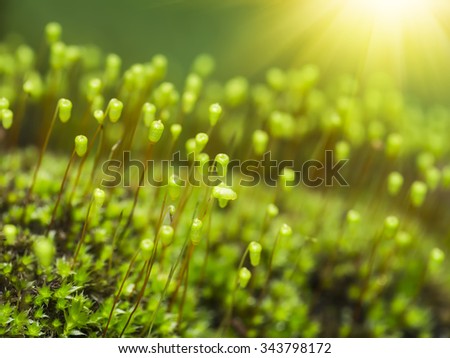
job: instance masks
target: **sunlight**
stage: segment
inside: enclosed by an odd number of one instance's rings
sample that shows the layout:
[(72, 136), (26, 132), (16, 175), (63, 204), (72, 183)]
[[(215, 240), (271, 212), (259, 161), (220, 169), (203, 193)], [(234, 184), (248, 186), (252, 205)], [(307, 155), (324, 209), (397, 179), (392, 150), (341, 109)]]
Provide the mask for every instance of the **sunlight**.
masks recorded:
[(362, 11), (366, 11), (377, 17), (386, 18), (395, 18), (398, 20), (403, 17), (408, 16), (412, 14), (419, 14), (428, 8), (432, 2), (425, 0), (351, 0), (352, 6), (359, 7)]

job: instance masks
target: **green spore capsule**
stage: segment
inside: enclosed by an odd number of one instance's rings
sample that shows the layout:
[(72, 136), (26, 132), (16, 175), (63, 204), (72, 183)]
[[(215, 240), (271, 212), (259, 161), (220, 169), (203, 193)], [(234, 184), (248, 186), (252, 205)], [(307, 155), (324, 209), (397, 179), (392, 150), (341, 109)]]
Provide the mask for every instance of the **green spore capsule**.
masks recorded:
[(386, 130), (384, 123), (374, 120), (369, 123), (368, 130), (368, 136), (371, 142), (375, 143), (381, 141), (381, 140), (385, 134)]
[(441, 172), (436, 167), (432, 167), (427, 169), (425, 173), (426, 181), (427, 186), (433, 191), (437, 188), (440, 182), (441, 178)]
[(166, 225), (162, 225), (159, 231), (160, 238), (163, 244), (166, 246), (170, 245), (172, 242), (174, 234), (174, 230), (172, 226)]
[(57, 42), (60, 40), (62, 32), (62, 28), (60, 24), (56, 22), (49, 22), (45, 27), (45, 33), (46, 39), (48, 44), (52, 44)]
[(216, 125), (221, 116), (223, 111), (221, 106), (217, 103), (216, 103), (209, 105), (209, 118), (210, 126), (213, 127)]
[(259, 130), (255, 130), (252, 136), (252, 140), (253, 148), (255, 154), (260, 155), (264, 154), (267, 148), (268, 143), (269, 141), (269, 137), (268, 135), (265, 131), (257, 129)]
[(55, 246), (53, 242), (50, 238), (41, 237), (36, 240), (33, 245), (33, 250), (36, 257), (38, 261), (41, 266), (46, 267), (50, 266), (53, 260), (54, 255), (56, 251)]
[(153, 67), (155, 72), (155, 76), (159, 79), (163, 79), (165, 76), (167, 72), (168, 65), (168, 61), (166, 57), (165, 56), (161, 54), (156, 54), (152, 59), (151, 63)]
[(61, 98), (58, 102), (58, 112), (59, 118), (62, 123), (65, 123), (70, 119), (72, 111), (72, 103), (69, 99)]
[(430, 253), (429, 258), (430, 262), (434, 263), (432, 264), (436, 264), (440, 265), (444, 262), (445, 258), (445, 254), (444, 253), (441, 249), (437, 248), (433, 248)]
[(209, 140), (209, 138), (207, 134), (205, 133), (198, 133), (195, 138), (196, 144), (196, 151), (199, 152), (203, 151)]
[(337, 142), (335, 147), (336, 159), (338, 161), (342, 160), (347, 159), (350, 157), (350, 146), (348, 142), (346, 141), (340, 141), (338, 142)]
[(112, 99), (111, 99), (108, 106), (108, 110), (109, 118), (112, 123), (116, 123), (118, 121), (121, 116), (123, 108), (123, 103), (119, 100), (115, 98), (114, 98)]
[(188, 156), (195, 156), (196, 152), (196, 143), (195, 138), (189, 138), (185, 143), (186, 153), (187, 151)]
[(86, 154), (88, 145), (88, 138), (85, 136), (83, 135), (79, 135), (75, 137), (75, 150), (76, 154), (80, 157), (82, 157)]
[(208, 154), (206, 153), (199, 153), (197, 159), (199, 162), (200, 167), (202, 167), (202, 168), (207, 165), (209, 165), (210, 158)]
[(333, 111), (329, 111), (324, 114), (322, 118), (322, 123), (324, 130), (329, 131), (335, 130), (341, 127), (343, 121), (341, 117), (337, 112)]
[(247, 81), (244, 77), (235, 77), (227, 82), (225, 86), (225, 97), (229, 106), (236, 107), (243, 103), (247, 98), (249, 85)]
[(105, 100), (104, 98), (101, 94), (94, 97), (91, 103), (91, 109), (92, 113), (93, 113), (98, 110), (101, 110), (104, 106)]
[(167, 108), (165, 108), (161, 110), (160, 115), (160, 120), (164, 122), (167, 122), (171, 117), (171, 111)]
[(3, 228), (3, 233), (5, 237), (6, 241), (6, 245), (14, 245), (16, 242), (18, 234), (18, 231), (16, 226), (11, 224), (5, 224)]
[(4, 97), (0, 97), (0, 110), (7, 109), (8, 109), (10, 104), (8, 99)]
[(207, 77), (214, 71), (215, 67), (215, 62), (213, 57), (208, 54), (201, 54), (195, 58), (193, 65), (193, 71), (199, 75), (203, 78)]
[(430, 272), (438, 272), (442, 266), (443, 263), (445, 259), (445, 255), (443, 251), (441, 249), (437, 248), (433, 248), (429, 254), (428, 264), (428, 268)]
[(201, 220), (197, 218), (195, 218), (192, 223), (189, 237), (192, 244), (196, 246), (197, 245), (200, 243), (201, 235), (202, 237), (202, 232), (203, 224)]
[(208, 154), (206, 153), (199, 153), (197, 156), (196, 160), (198, 161), (198, 172), (201, 174), (207, 175), (209, 168), (209, 164), (210, 158)]
[(192, 113), (193, 110), (197, 101), (197, 95), (192, 92), (188, 91), (183, 93), (182, 98), (182, 107), (183, 113), (188, 114)]
[(60, 42), (56, 42), (51, 45), (50, 54), (50, 64), (53, 69), (60, 69), (64, 67), (66, 63), (66, 46), (64, 43)]
[(214, 198), (218, 199), (220, 208), (225, 208), (228, 203), (228, 201), (236, 200), (237, 199), (237, 195), (235, 191), (229, 187), (222, 183), (217, 186), (214, 187), (213, 190), (212, 194)]
[(285, 223), (283, 223), (280, 228), (279, 233), (280, 237), (284, 238), (288, 238), (292, 236), (292, 228), (290, 226)]
[(151, 257), (154, 249), (154, 244), (153, 240), (146, 238), (148, 239), (145, 239), (141, 240), (139, 247), (144, 260), (150, 260)]
[(154, 94), (154, 99), (155, 103), (158, 108), (164, 108), (173, 104), (177, 103), (179, 96), (173, 84), (169, 82), (163, 82), (155, 89)]
[(160, 121), (162, 120), (156, 120), (151, 123), (149, 130), (148, 138), (150, 142), (154, 144), (158, 142), (160, 140), (164, 130), (164, 124)]
[(168, 192), (171, 199), (172, 200), (176, 200), (180, 196), (182, 189), (181, 184), (180, 186), (178, 178), (174, 175), (171, 175), (169, 178), (168, 183)]
[(255, 267), (259, 265), (260, 261), (261, 254), (262, 248), (261, 244), (257, 243), (259, 242), (252, 241), (248, 246), (248, 248), (250, 259), (251, 265)]
[(395, 133), (391, 133), (387, 138), (385, 151), (387, 156), (391, 158), (397, 157), (399, 154), (402, 147), (403, 141), (403, 137), (399, 134)]
[(275, 111), (270, 114), (269, 120), (269, 127), (271, 135), (276, 138), (283, 138), (287, 139), (292, 138), (295, 132), (295, 125), (294, 120), (291, 114), (279, 111)]
[(423, 205), (424, 202), (427, 194), (428, 189), (426, 184), (420, 181), (416, 181), (411, 185), (410, 194), (410, 200), (412, 205), (417, 208)]
[(312, 64), (307, 64), (309, 65), (306, 65), (301, 69), (300, 74), (298, 81), (297, 86), (302, 89), (303, 92), (310, 90), (317, 82), (320, 76), (320, 71), (318, 67), (316, 65)]
[(355, 210), (352, 209), (347, 212), (346, 220), (348, 225), (354, 225), (360, 222), (361, 218), (361, 216), (359, 212)]
[(228, 155), (224, 153), (220, 153), (215, 156), (215, 160), (214, 160), (217, 172), (219, 176), (224, 177), (227, 175), (227, 169), (230, 159)]
[(275, 204), (271, 203), (267, 205), (266, 212), (268, 216), (268, 217), (273, 218), (279, 215), (279, 210), (277, 206)]
[(266, 75), (266, 79), (267, 83), (270, 87), (276, 91), (281, 91), (285, 89), (287, 83), (287, 79), (286, 75), (281, 69), (277, 68), (272, 68), (267, 71)]
[(94, 117), (100, 125), (103, 124), (105, 118), (105, 114), (103, 110), (99, 109), (97, 110), (95, 110), (93, 114)]
[(142, 89), (144, 88), (146, 84), (145, 69), (143, 65), (141, 64), (134, 64), (130, 69), (132, 73), (133, 81), (133, 82), (137, 89)]
[(134, 73), (130, 70), (132, 69), (129, 69), (124, 72), (123, 77), (122, 79), (124, 88), (125, 88), (130, 91), (131, 91), (134, 89), (135, 83), (135, 78)]
[(143, 118), (144, 123), (146, 127), (150, 127), (151, 123), (155, 120), (156, 108), (157, 107), (153, 104), (148, 102), (145, 102), (142, 108)]
[(284, 168), (279, 178), (282, 189), (287, 192), (291, 190), (295, 183), (295, 173), (293, 169), (289, 168)]
[(121, 58), (118, 55), (114, 54), (110, 54), (106, 57), (105, 72), (105, 76), (108, 82), (114, 82), (119, 76), (121, 70), (122, 62)]
[(175, 142), (179, 137), (182, 131), (182, 126), (179, 124), (176, 123), (171, 125), (170, 130), (172, 138), (173, 141)]
[(251, 278), (251, 272), (246, 268), (244, 267), (239, 270), (239, 284), (241, 288), (245, 288), (248, 284), (248, 283)]
[(89, 101), (91, 101), (97, 96), (101, 93), (102, 87), (102, 81), (98, 78), (93, 78), (89, 81), (87, 89), (87, 97)]
[(197, 98), (200, 93), (203, 85), (203, 81), (201, 77), (197, 74), (196, 73), (192, 73), (187, 76), (186, 80), (185, 89), (186, 92), (190, 92), (197, 96)]
[(398, 172), (393, 172), (389, 174), (388, 179), (388, 193), (392, 196), (394, 196), (398, 194), (402, 187), (404, 182), (404, 179), (402, 175)]
[(144, 64), (144, 75), (148, 84), (153, 84), (156, 79), (155, 69), (151, 63), (152, 62), (148, 62)]
[(12, 126), (13, 120), (13, 112), (9, 109), (2, 109), (0, 112), (0, 118), (2, 122), (2, 125), (5, 130), (7, 130)]
[(432, 153), (428, 152), (423, 152), (418, 155), (418, 156), (416, 160), (416, 164), (421, 173), (426, 173), (427, 170), (435, 165), (435, 157)]
[(389, 216), (385, 218), (384, 225), (384, 230), (387, 236), (389, 237), (393, 237), (397, 230), (399, 226), (399, 219), (395, 216)]
[(81, 51), (79, 47), (71, 45), (72, 46), (68, 46), (66, 52), (66, 62), (71, 65), (75, 64), (81, 57)]
[(101, 189), (100, 188), (96, 188), (94, 191), (93, 199), (95, 204), (97, 208), (101, 208), (103, 206), (106, 196), (105, 192)]
[(407, 232), (403, 231), (399, 231), (396, 236), (395, 239), (398, 246), (403, 247), (407, 247), (411, 243), (412, 239), (411, 235)]
[(19, 67), (21, 71), (28, 71), (32, 69), (33, 67), (35, 55), (34, 56), (34, 51), (29, 46), (25, 45), (21, 45), (17, 48), (16, 52), (16, 56), (18, 67)]
[(31, 97), (35, 99), (40, 98), (43, 92), (43, 85), (41, 77), (39, 73), (35, 72), (30, 72), (27, 77), (23, 85), (23, 91)]

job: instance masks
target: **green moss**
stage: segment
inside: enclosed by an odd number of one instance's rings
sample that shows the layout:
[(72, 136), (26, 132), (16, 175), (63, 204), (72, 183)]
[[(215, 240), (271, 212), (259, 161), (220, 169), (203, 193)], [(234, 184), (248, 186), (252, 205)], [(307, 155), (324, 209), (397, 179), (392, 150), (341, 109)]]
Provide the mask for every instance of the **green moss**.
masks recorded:
[[(40, 56), (48, 59), (48, 66), (33, 67), (33, 51), (8, 42), (1, 46), (0, 63), (9, 68), (0, 76), (0, 144), (3, 154), (0, 163), (0, 335), (10, 337), (124, 336), (197, 337), (229, 336), (268, 337), (311, 337), (448, 336), (450, 284), (446, 258), (449, 248), (449, 152), (450, 109), (441, 107), (439, 117), (394, 89), (359, 83), (351, 77), (322, 78), (315, 64), (293, 69), (271, 68), (262, 84), (237, 76), (222, 84), (214, 79), (215, 62), (208, 54), (197, 57), (185, 79), (168, 83), (171, 63), (162, 54), (123, 70), (121, 57), (109, 53), (96, 62), (91, 47), (64, 45), (59, 24), (48, 24), (45, 34), (49, 46)], [(299, 169), (306, 160), (325, 161), (327, 150), (334, 151), (334, 160), (349, 159), (342, 172), (349, 186), (325, 185), (312, 187), (297, 182)], [(110, 159), (118, 168), (125, 166), (124, 152), (139, 161), (154, 160), (137, 175), (134, 169), (124, 168), (132, 176), (129, 187), (120, 182), (114, 187), (102, 185), (104, 163)], [(166, 173), (167, 185), (149, 185), (145, 176), (163, 177), (163, 162), (178, 152), (189, 161), (177, 174), (174, 167)], [(240, 184), (252, 173), (231, 169), (233, 161), (250, 159), (261, 180), (250, 186)], [(293, 160), (283, 171), (261, 173), (264, 163), (257, 164), (267, 150), (275, 161)], [(192, 184), (192, 180), (208, 176), (208, 169), (221, 179), (213, 188), (204, 183)], [(321, 178), (322, 172), (310, 170), (307, 179)], [(21, 55), (17, 63), (7, 60), (17, 52)], [(75, 157), (69, 160), (75, 135)], [(203, 164), (198, 171), (194, 161)]]

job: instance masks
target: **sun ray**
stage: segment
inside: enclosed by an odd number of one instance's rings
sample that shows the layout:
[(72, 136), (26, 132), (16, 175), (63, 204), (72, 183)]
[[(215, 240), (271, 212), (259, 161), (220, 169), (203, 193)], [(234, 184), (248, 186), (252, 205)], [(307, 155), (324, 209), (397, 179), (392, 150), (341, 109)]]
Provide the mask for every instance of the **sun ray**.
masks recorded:
[[(443, 89), (450, 81), (450, 71), (442, 71), (450, 66), (450, 27), (447, 20), (450, 15), (450, 2), (441, 0), (330, 0), (300, 1), (286, 0), (281, 3), (274, 1), (259, 9), (246, 23), (245, 28), (256, 29), (257, 37), (254, 31), (246, 31), (242, 28), (237, 28), (234, 32), (239, 33), (232, 49), (227, 48), (222, 58), (231, 71), (238, 67), (245, 74), (250, 75), (259, 73), (273, 63), (299, 66), (311, 62), (316, 63), (320, 66), (324, 76), (345, 72), (360, 79), (366, 78), (369, 74), (382, 71), (389, 75), (399, 87), (413, 88), (422, 94), (429, 92), (442, 97)], [(251, 58), (251, 61), (242, 61), (243, 58)]]

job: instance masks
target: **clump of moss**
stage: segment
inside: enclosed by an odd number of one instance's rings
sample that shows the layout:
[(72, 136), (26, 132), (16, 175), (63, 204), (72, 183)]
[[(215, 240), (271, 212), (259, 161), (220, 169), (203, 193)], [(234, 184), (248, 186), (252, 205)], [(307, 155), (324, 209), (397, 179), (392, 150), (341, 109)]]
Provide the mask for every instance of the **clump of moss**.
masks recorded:
[[(448, 336), (450, 324), (448, 317), (450, 288), (445, 255), (449, 248), (449, 144), (445, 135), (450, 129), (450, 110), (439, 105), (425, 110), (398, 91), (386, 77), (378, 76), (363, 84), (348, 76), (321, 80), (319, 67), (311, 65), (285, 70), (273, 67), (259, 84), (238, 76), (222, 84), (214, 79), (215, 60), (207, 55), (199, 55), (181, 86), (168, 81), (170, 62), (162, 54), (123, 70), (120, 56), (113, 54), (92, 58), (92, 48), (63, 44), (60, 25), (53, 23), (46, 27), (47, 48), (37, 53), (25, 44), (0, 44), (0, 143), (2, 150), (0, 169), (0, 335), (14, 337), (120, 336), (181, 337), (237, 336), (242, 337), (316, 337), (323, 336), (406, 337)], [(186, 165), (176, 172), (177, 160), (167, 171), (163, 164), (177, 153)], [(277, 162), (292, 160), (291, 168), (285, 163), (268, 172), (267, 152)], [(338, 168), (344, 182), (332, 179), (323, 172)], [(111, 166), (122, 171), (121, 181), (112, 184)], [(231, 165), (240, 159), (240, 172)], [(303, 181), (298, 183), (300, 167)]]

